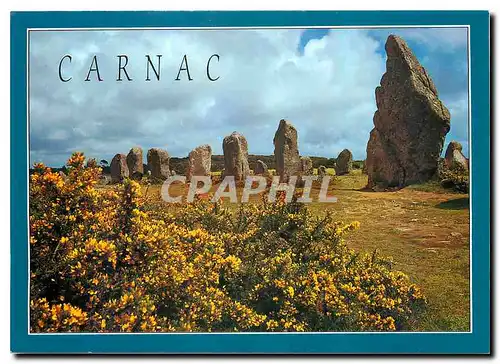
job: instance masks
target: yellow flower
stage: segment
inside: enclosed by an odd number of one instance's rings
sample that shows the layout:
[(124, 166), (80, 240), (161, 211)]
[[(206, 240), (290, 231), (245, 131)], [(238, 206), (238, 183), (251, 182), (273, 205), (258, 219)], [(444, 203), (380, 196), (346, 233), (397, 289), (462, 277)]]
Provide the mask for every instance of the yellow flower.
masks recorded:
[(272, 330), (278, 327), (279, 325), (277, 321), (273, 320), (270, 320), (266, 322), (266, 325), (268, 330)]
[[(160, 187), (126, 180), (121, 184), (106, 186), (97, 185), (101, 171), (92, 163), (86, 166), (83, 154), (75, 153), (67, 162), (67, 180), (43, 165), (37, 165), (30, 179), (30, 252), (34, 262), (31, 266), (30, 278), (35, 292), (30, 301), (31, 330), (36, 332), (154, 331), (163, 332), (190, 331), (321, 331), (341, 326), (353, 331), (374, 330), (392, 331), (415, 322), (418, 305), (426, 304), (420, 288), (410, 283), (409, 277), (378, 262), (387, 261), (353, 251), (343, 239), (350, 231), (359, 227), (359, 223), (334, 222), (329, 216), (319, 220), (304, 206), (289, 206), (284, 200), (284, 192), (276, 204), (266, 202), (240, 206), (237, 210), (201, 198), (185, 206), (168, 204), (161, 200)], [(43, 279), (48, 271), (53, 271), (61, 281), (50, 303), (43, 295), (49, 288)], [(53, 256), (56, 243), (60, 244), (57, 259)], [(266, 304), (269, 298), (274, 304)]]

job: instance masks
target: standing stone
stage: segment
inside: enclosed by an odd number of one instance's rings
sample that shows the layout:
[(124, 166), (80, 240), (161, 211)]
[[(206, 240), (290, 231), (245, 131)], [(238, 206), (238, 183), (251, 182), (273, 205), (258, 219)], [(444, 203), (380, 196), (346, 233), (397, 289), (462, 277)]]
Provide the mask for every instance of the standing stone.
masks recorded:
[(210, 145), (203, 145), (196, 148), (189, 153), (188, 159), (189, 159), (187, 171), (187, 180), (191, 180), (191, 176), (210, 176), (211, 166), (211, 159), (212, 151)]
[(111, 181), (111, 180), (110, 176), (102, 174), (101, 174), (99, 178), (99, 184), (104, 185), (108, 185)]
[(363, 164), (362, 173), (365, 174), (367, 174), (367, 164), (365, 159), (363, 162)]
[(287, 182), (291, 176), (298, 176), (301, 171), (301, 163), (298, 148), (298, 138), (296, 129), (291, 123), (283, 119), (281, 119), (273, 140), (274, 146), (274, 153), (276, 164), (276, 171), (280, 178), (281, 182)]
[(257, 160), (254, 169), (254, 174), (257, 175), (267, 175), (268, 173), (268, 167), (263, 161), (259, 160)]
[(130, 177), (135, 180), (140, 180), (144, 174), (143, 163), (143, 155), (141, 147), (133, 147), (129, 152), (126, 158), (128, 168)]
[(351, 151), (347, 149), (343, 149), (345, 150), (341, 151), (336, 160), (335, 169), (336, 175), (341, 175), (350, 173), (352, 170), (352, 163), (353, 159)]
[(151, 177), (155, 180), (167, 180), (170, 176), (170, 168), (169, 164), (170, 160), (170, 157), (167, 151), (162, 149), (156, 148), (152, 148), (148, 150), (147, 155), (148, 169), (151, 173)]
[(445, 155), (445, 163), (448, 168), (452, 168), (458, 166), (462, 168), (467, 172), (469, 168), (469, 164), (467, 158), (463, 155), (462, 150), (462, 146), (459, 142), (451, 141), (448, 145)]
[(111, 181), (113, 183), (121, 183), (124, 179), (129, 177), (129, 170), (127, 164), (127, 157), (123, 154), (116, 154), (112, 160), (110, 165)]
[(326, 167), (322, 165), (320, 167), (319, 165), (318, 171), (318, 175), (321, 179), (322, 178), (327, 174)]
[(404, 40), (391, 34), (384, 45), (387, 54), (386, 71), (381, 80), (381, 85), (376, 88), (375, 92), (377, 108), (373, 118), (374, 128), (371, 132), (367, 147), (367, 155), (366, 166), (368, 177), (368, 187), (372, 188), (379, 183), (389, 187), (400, 187), (429, 180), (436, 172), (445, 137), (450, 128), (450, 113), (439, 99), (436, 87), (424, 68), (420, 64)]
[(244, 181), (250, 172), (248, 161), (248, 145), (244, 136), (234, 131), (231, 135), (227, 136), (223, 140), (224, 166), (224, 172), (223, 177), (228, 176), (234, 176), (236, 181)]
[(301, 166), (301, 174), (304, 175), (312, 175), (313, 173), (313, 165), (312, 161), (310, 157), (302, 157), (300, 158)]
[(89, 168), (96, 168), (97, 166), (97, 162), (95, 158), (91, 158), (87, 160), (86, 167)]

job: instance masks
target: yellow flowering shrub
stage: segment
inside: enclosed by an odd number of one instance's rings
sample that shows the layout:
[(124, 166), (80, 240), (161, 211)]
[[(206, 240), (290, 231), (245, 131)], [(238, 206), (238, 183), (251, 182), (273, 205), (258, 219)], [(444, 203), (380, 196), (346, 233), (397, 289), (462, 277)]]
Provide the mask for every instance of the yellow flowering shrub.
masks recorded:
[(327, 215), (321, 218), (313, 217), (305, 206), (296, 202), (285, 203), (283, 197), (277, 203), (242, 204), (236, 212), (202, 199), (181, 206), (164, 203), (159, 198), (143, 197), (138, 183), (128, 180), (112, 189), (99, 189), (95, 187), (101, 171), (93, 162), (84, 167), (84, 156), (76, 152), (68, 162), (67, 179), (40, 164), (36, 165), (30, 181), (30, 250), (31, 288), (30, 322), (32, 332), (113, 332), (308, 331), (373, 331), (410, 330), (425, 305), (425, 298), (405, 274), (392, 270), (391, 263), (375, 254), (361, 255), (348, 248), (343, 237), (360, 224), (335, 222)]

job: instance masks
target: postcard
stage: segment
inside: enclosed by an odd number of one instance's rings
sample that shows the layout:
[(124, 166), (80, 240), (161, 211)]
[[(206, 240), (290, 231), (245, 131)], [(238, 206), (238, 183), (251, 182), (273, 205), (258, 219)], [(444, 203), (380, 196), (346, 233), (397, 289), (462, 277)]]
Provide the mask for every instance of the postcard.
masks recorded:
[(486, 11), (458, 12), (380, 12), (12, 12), (11, 216), (12, 222), (11, 351), (19, 353), (214, 353), (488, 354), (490, 350), (490, 206), (489, 15)]

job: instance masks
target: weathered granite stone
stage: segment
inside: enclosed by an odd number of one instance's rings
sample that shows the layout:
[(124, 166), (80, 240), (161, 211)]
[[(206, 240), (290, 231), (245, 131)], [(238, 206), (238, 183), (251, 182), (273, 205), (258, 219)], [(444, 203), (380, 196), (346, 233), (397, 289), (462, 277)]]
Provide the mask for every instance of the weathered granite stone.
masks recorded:
[(187, 180), (191, 180), (191, 176), (210, 176), (211, 166), (211, 159), (212, 151), (210, 145), (203, 145), (196, 148), (189, 153), (189, 159), (187, 171)]
[(304, 175), (312, 175), (313, 173), (313, 165), (312, 161), (310, 157), (302, 157), (300, 158), (301, 166), (301, 174)]
[(140, 180), (144, 174), (143, 165), (143, 153), (141, 147), (133, 147), (129, 152), (126, 158), (130, 178), (136, 180)]
[(97, 163), (96, 159), (94, 158), (90, 158), (87, 160), (86, 167), (89, 168), (96, 168), (98, 166)]
[(340, 152), (336, 160), (335, 169), (336, 175), (340, 175), (347, 174), (351, 172), (353, 167), (352, 166), (353, 159), (351, 151), (347, 149), (344, 149), (344, 150)]
[(102, 185), (107, 185), (111, 183), (111, 176), (107, 175), (101, 174), (99, 178), (99, 184)]
[(151, 174), (151, 177), (156, 180), (167, 180), (170, 176), (170, 167), (169, 165), (170, 157), (167, 151), (162, 149), (156, 148), (152, 148), (148, 150), (147, 156), (148, 168)]
[(327, 174), (326, 167), (322, 165), (320, 167), (319, 165), (318, 171), (318, 175), (321, 179), (323, 177)]
[(448, 145), (445, 155), (445, 163), (448, 168), (452, 168), (458, 166), (462, 168), (467, 172), (469, 168), (469, 163), (467, 158), (463, 155), (462, 150), (462, 146), (459, 142), (451, 141)]
[(436, 87), (426, 71), (420, 64), (404, 40), (394, 35), (389, 35), (385, 47), (387, 55), (386, 72), (382, 77), (380, 86), (375, 89), (377, 108), (373, 118), (374, 128), (371, 132), (367, 147), (366, 169), (368, 176), (368, 187), (372, 188), (379, 183), (392, 187), (402, 187), (410, 184), (423, 182), (431, 178), (436, 172), (445, 137), (450, 128), (450, 113), (439, 99)]
[(248, 145), (244, 136), (234, 131), (231, 135), (225, 137), (223, 141), (224, 165), (224, 172), (223, 177), (228, 176), (234, 176), (236, 181), (243, 181), (249, 175), (250, 171), (248, 160)]
[(290, 176), (300, 176), (301, 168), (301, 164), (298, 147), (298, 138), (296, 129), (291, 123), (283, 119), (282, 119), (276, 132), (273, 140), (274, 146), (274, 153), (276, 164), (276, 171), (280, 178), (281, 182), (288, 182)]
[(121, 183), (124, 179), (129, 177), (129, 170), (127, 164), (127, 157), (123, 154), (116, 154), (112, 160), (110, 165), (111, 179), (111, 183)]
[(263, 161), (259, 160), (257, 160), (255, 164), (254, 170), (254, 174), (257, 175), (267, 175), (268, 173), (268, 167)]

